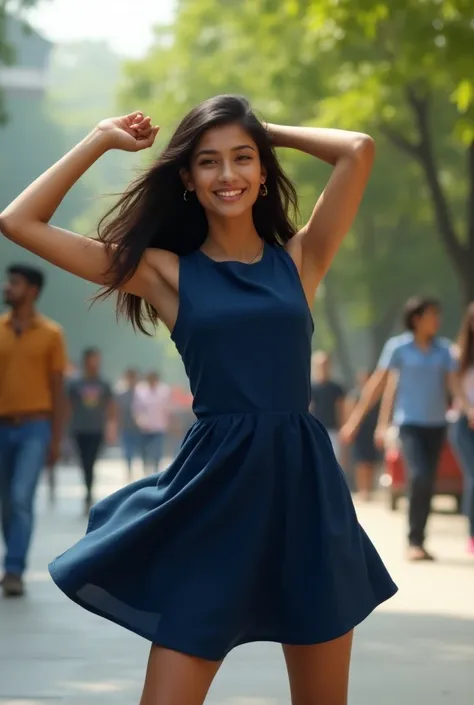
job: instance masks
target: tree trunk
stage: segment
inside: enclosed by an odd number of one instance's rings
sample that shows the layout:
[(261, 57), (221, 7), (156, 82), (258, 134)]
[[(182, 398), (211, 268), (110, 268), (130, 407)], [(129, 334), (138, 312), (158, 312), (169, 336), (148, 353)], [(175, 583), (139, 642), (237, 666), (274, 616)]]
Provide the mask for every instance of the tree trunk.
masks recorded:
[(433, 206), (437, 228), (448, 255), (458, 275), (461, 292), (466, 304), (474, 300), (474, 142), (469, 146), (467, 153), (469, 186), (468, 191), (466, 239), (465, 245), (456, 231), (447, 199), (439, 178), (439, 171), (435, 160), (432, 137), (429, 127), (429, 102), (427, 98), (417, 96), (414, 91), (408, 90), (407, 94), (409, 103), (412, 109), (420, 136), (420, 140), (415, 150), (411, 152), (418, 160), (423, 170)]

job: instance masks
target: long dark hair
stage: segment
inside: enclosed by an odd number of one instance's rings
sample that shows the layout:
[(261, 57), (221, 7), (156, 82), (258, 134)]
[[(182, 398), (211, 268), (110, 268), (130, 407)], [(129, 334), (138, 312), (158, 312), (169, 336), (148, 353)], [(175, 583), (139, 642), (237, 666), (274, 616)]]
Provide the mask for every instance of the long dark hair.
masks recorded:
[(460, 373), (464, 374), (470, 366), (474, 365), (474, 302), (471, 302), (468, 306), (462, 321), (458, 338), (459, 354), (459, 365)]
[(182, 120), (168, 144), (152, 167), (131, 184), (116, 204), (98, 224), (98, 238), (106, 245), (111, 261), (110, 270), (106, 273), (108, 284), (97, 296), (102, 299), (117, 291), (117, 313), (125, 316), (135, 328), (146, 334), (145, 322), (151, 322), (155, 327), (160, 317), (154, 307), (137, 296), (119, 290), (134, 274), (146, 249), (156, 247), (184, 256), (201, 247), (207, 235), (208, 225), (204, 210), (194, 194), (186, 203), (183, 199), (184, 186), (180, 176), (180, 169), (189, 169), (192, 155), (205, 132), (214, 127), (237, 122), (252, 137), (258, 148), (261, 162), (266, 171), (267, 197), (259, 196), (253, 207), (254, 224), (260, 237), (269, 244), (284, 245), (295, 233), (294, 217), (297, 213), (297, 196), (294, 187), (280, 166), (267, 131), (251, 109), (246, 98), (230, 95), (222, 95), (207, 100), (196, 107)]

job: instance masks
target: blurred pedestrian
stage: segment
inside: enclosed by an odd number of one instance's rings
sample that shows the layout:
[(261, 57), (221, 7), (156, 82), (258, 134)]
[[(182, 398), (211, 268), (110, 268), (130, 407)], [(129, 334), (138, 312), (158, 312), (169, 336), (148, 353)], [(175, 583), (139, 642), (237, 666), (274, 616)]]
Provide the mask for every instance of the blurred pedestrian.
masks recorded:
[[(381, 371), (390, 386), (390, 402), (381, 404), (381, 412), (390, 413), (393, 398), (393, 421), (398, 426), (402, 452), (406, 466), (409, 502), (408, 519), (409, 525), (407, 558), (412, 561), (433, 560), (433, 556), (425, 548), (425, 529), (430, 512), (437, 468), (447, 429), (448, 393), (455, 394), (459, 386), (455, 374), (456, 362), (451, 351), (452, 342), (438, 336), (441, 320), (441, 306), (436, 299), (429, 297), (414, 297), (408, 300), (404, 308), (403, 317), (406, 332), (388, 340), (379, 359), (377, 376)], [(363, 419), (372, 407), (364, 393), (345, 426), (345, 438), (353, 438)], [(386, 417), (379, 420), (378, 436), (382, 435), (382, 428), (388, 426), (390, 419)], [(369, 379), (365, 387), (370, 387), (373, 379)]]
[[(76, 462), (76, 450), (74, 440), (72, 436), (70, 422), (71, 420), (68, 411), (68, 406), (66, 403), (66, 412), (63, 433), (61, 452), (61, 457), (63, 464), (72, 465)], [(65, 396), (67, 399), (67, 390), (71, 382), (81, 376), (81, 372), (76, 364), (70, 360), (67, 365), (65, 376)]]
[[(377, 427), (379, 411), (379, 405), (377, 402), (367, 414), (358, 428), (351, 445), (351, 453), (355, 474), (355, 484), (358, 497), (363, 501), (369, 501), (372, 495), (377, 466), (381, 459), (381, 454), (375, 443), (375, 432)], [(362, 390), (369, 379), (370, 373), (363, 369), (357, 373), (357, 385), (347, 396), (345, 400), (345, 417), (348, 419), (359, 401)]]
[(474, 555), (474, 302), (468, 306), (463, 319), (458, 339), (456, 354), (459, 361), (459, 390), (453, 401), (453, 405), (457, 417), (451, 425), (449, 433), (450, 439), (453, 449), (457, 456), (464, 476), (464, 493), (463, 500), (464, 510), (469, 522), (469, 529), (468, 552)]
[(68, 386), (68, 392), (70, 427), (77, 449), (78, 455), (82, 470), (85, 489), (84, 512), (87, 516), (93, 501), (95, 464), (105, 441), (111, 443), (115, 441), (117, 430), (117, 410), (111, 386), (101, 375), (101, 354), (99, 349), (92, 347), (84, 350), (82, 358), (82, 370), (79, 376), (71, 380)]
[(155, 372), (150, 372), (147, 377), (136, 385), (133, 400), (133, 415), (139, 431), (140, 443), (144, 474), (158, 472), (163, 455), (164, 445), (170, 426), (171, 404), (171, 387), (161, 380), (160, 376)]
[(45, 282), (43, 273), (35, 267), (24, 265), (11, 265), (7, 271), (7, 279), (4, 289), (4, 303), (10, 308), (10, 312), (0, 317), (0, 506), (4, 542), (6, 547), (2, 585), (5, 596), (21, 596), (24, 591), (23, 577), (33, 528), (33, 511), (36, 488), (41, 472), (45, 465), (53, 467), (59, 458), (62, 434), (62, 421), (64, 413), (63, 378), (67, 362), (64, 337), (61, 326), (37, 312), (36, 304)]
[[(358, 523), (347, 484), (322, 425), (309, 413), (310, 351), (313, 328), (310, 310), (318, 287), (355, 216), (375, 157), (373, 142), (367, 135), (340, 130), (262, 124), (243, 97), (225, 95), (208, 99), (185, 116), (162, 154), (123, 195), (93, 241), (46, 224), (70, 188), (103, 153), (113, 148), (135, 151), (152, 146), (158, 131), (142, 113), (104, 120), (80, 143), (15, 200), (0, 217), (1, 227), (12, 239), (71, 272), (105, 287), (104, 294), (120, 291), (118, 305), (141, 331), (159, 320), (167, 324), (189, 375), (197, 419), (175, 460), (162, 476), (144, 477), (94, 506), (85, 538), (49, 566), (56, 583), (77, 603), (147, 638), (152, 642), (141, 704), (170, 703), (202, 704), (224, 657), (238, 644), (263, 639), (282, 642), (295, 702), (346, 705), (353, 628), (397, 590), (368, 537)], [(289, 212), (298, 199), (276, 156), (275, 147), (292, 148), (332, 165), (333, 172), (307, 223), (297, 233)]]
[(324, 351), (316, 351), (311, 357), (312, 367), (311, 398), (310, 412), (326, 427), (337, 459), (341, 463), (341, 450), (339, 438), (339, 432), (344, 420), (344, 408), (345, 392), (341, 384), (332, 379), (331, 357)]
[(133, 473), (133, 462), (140, 454), (141, 449), (140, 442), (140, 433), (133, 412), (133, 404), (136, 385), (139, 380), (139, 374), (135, 369), (129, 368), (125, 373), (122, 379), (117, 386), (115, 393), (117, 403), (119, 432), (124, 456), (126, 463), (128, 481), (131, 481)]

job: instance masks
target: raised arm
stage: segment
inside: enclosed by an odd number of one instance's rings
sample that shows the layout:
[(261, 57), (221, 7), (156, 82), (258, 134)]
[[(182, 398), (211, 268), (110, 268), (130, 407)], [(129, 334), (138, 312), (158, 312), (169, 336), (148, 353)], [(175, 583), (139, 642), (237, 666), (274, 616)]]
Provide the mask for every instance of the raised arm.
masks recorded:
[[(0, 214), (0, 229), (7, 238), (53, 264), (82, 278), (101, 285), (107, 284), (105, 274), (109, 269), (111, 261), (103, 243), (48, 224), (50, 220), (68, 192), (86, 171), (109, 149), (119, 149), (133, 152), (149, 147), (153, 144), (158, 128), (151, 127), (150, 118), (144, 118), (141, 113), (136, 112), (126, 116), (102, 121), (95, 129), (67, 154), (32, 183)], [(147, 277), (146, 266), (142, 266), (128, 283), (127, 288), (133, 293), (143, 296)]]
[(306, 127), (292, 127), (269, 124), (267, 128), (275, 146), (293, 148), (315, 157), (333, 166), (334, 170), (323, 192), (318, 199), (309, 221), (289, 243), (288, 250), (297, 264), (307, 297), (311, 304), (319, 283), (327, 271), (344, 237), (348, 231), (356, 215), (370, 174), (375, 152), (373, 139), (366, 134), (341, 130)]

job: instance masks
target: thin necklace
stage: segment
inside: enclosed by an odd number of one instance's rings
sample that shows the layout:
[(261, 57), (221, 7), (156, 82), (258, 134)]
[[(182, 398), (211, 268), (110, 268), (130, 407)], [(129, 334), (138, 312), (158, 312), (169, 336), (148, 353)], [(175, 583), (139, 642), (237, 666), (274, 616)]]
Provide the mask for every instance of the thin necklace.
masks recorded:
[(248, 260), (247, 264), (251, 264), (262, 254), (264, 247), (264, 243), (263, 238), (261, 244), (261, 245), (258, 251), (254, 257), (249, 261)]
[[(259, 256), (263, 253), (265, 241), (262, 239), (259, 249), (255, 255), (251, 260), (243, 262), (238, 260), (237, 261), (243, 264), (245, 264), (249, 265), (255, 262)], [(201, 250), (200, 250), (204, 255), (213, 261), (218, 263), (221, 262), (223, 263), (227, 261), (233, 261), (231, 260), (215, 260), (205, 253)]]

